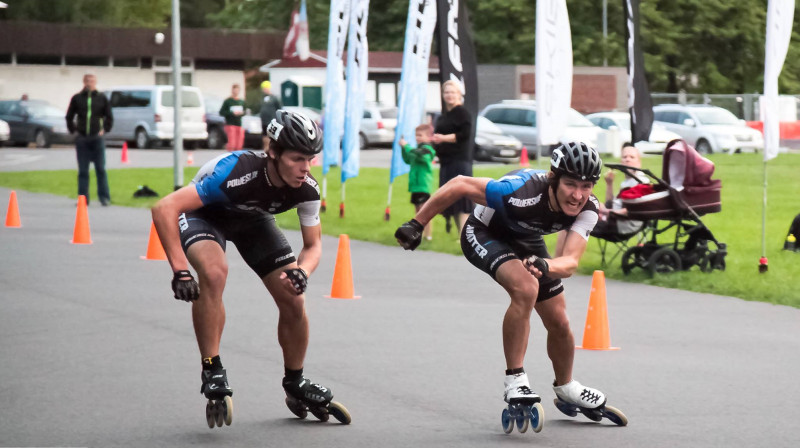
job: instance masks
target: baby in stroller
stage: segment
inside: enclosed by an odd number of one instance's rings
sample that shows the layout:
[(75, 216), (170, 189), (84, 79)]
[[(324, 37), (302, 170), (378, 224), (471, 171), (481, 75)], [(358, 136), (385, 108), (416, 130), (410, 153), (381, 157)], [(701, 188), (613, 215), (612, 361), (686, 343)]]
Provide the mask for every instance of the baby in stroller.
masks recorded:
[[(718, 242), (710, 230), (701, 220), (700, 216), (721, 211), (721, 180), (711, 179), (714, 169), (714, 163), (703, 157), (683, 140), (673, 140), (668, 144), (663, 156), (662, 169), (662, 180), (646, 169), (610, 164), (606, 166), (620, 170), (632, 177), (636, 174), (646, 175), (653, 182), (653, 192), (636, 198), (621, 198), (621, 204), (626, 209), (628, 218), (645, 222), (642, 229), (648, 242), (630, 248), (622, 255), (622, 269), (626, 274), (637, 267), (656, 273), (663, 273), (681, 270), (687, 270), (696, 264), (704, 272), (725, 268), (726, 245)], [(672, 238), (670, 243), (658, 243), (659, 236)]]
[[(605, 202), (600, 205), (599, 220), (592, 232), (592, 236), (612, 241), (622, 239), (627, 239), (641, 230), (644, 223), (638, 220), (629, 219), (627, 210), (622, 204), (622, 198), (635, 198), (652, 192), (652, 188), (648, 189), (644, 188), (649, 186), (650, 182), (648, 177), (641, 173), (633, 170), (625, 173), (625, 179), (621, 182), (619, 196), (615, 195), (613, 182), (615, 177), (614, 170), (609, 170), (604, 177), (606, 185)], [(625, 166), (641, 170), (641, 156), (639, 150), (631, 145), (626, 145), (621, 152), (621, 163)]]

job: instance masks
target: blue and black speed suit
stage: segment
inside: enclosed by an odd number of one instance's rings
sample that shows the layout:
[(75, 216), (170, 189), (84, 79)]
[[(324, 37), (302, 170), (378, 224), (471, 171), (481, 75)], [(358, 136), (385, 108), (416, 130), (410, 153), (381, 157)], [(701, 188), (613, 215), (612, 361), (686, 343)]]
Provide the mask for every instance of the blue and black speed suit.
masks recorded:
[[(549, 185), (546, 174), (527, 169), (513, 171), (498, 180), (491, 180), (486, 187), (486, 206), (478, 205), (468, 219), (461, 234), (462, 252), (471, 263), (496, 279), (496, 272), (504, 262), (516, 259), (523, 260), (533, 255), (549, 259), (547, 248), (542, 236), (564, 230), (570, 230), (578, 233), (587, 240), (598, 219), (599, 203), (593, 194), (576, 217), (553, 211), (558, 206), (550, 207)], [(563, 285), (560, 279), (541, 277), (537, 303), (554, 297), (563, 291)]]
[(269, 273), (296, 260), (295, 256), (288, 242), (275, 223), (274, 215), (296, 208), (302, 226), (312, 227), (319, 224), (320, 195), (317, 181), (310, 174), (303, 185), (297, 188), (275, 186), (269, 177), (267, 167), (272, 162), (263, 152), (237, 151), (216, 158), (203, 165), (192, 181), (203, 203), (202, 208), (180, 215), (179, 222), (182, 245), (185, 251), (195, 242), (203, 240), (216, 240), (224, 250), (226, 246), (226, 240), (232, 241), (248, 265), (262, 278)]

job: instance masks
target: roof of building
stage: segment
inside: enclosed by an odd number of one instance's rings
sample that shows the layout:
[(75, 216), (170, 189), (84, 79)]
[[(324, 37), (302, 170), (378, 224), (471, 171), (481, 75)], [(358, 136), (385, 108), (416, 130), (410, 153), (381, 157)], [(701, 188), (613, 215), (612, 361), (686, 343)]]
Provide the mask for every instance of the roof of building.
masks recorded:
[[(310, 56), (307, 60), (303, 61), (296, 55), (290, 58), (284, 59), (276, 59), (261, 67), (261, 71), (268, 71), (273, 68), (325, 68), (327, 64), (327, 50), (312, 50)], [(369, 71), (375, 73), (400, 73), (402, 68), (403, 52), (379, 51), (369, 51)], [(439, 69), (438, 57), (435, 55), (431, 55), (429, 61), (429, 73), (438, 73)], [(346, 52), (343, 59), (346, 67)]]

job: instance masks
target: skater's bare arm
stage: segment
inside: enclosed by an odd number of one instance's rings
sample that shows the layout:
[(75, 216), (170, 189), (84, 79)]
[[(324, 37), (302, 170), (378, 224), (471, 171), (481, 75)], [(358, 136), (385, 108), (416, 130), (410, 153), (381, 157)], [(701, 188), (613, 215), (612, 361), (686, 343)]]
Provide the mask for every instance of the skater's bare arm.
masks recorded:
[(314, 226), (301, 226), (301, 231), (303, 242), (303, 247), (298, 256), (298, 266), (302, 269), (309, 275), (316, 269), (320, 261), (322, 248), (321, 237), (321, 224)]
[(434, 217), (456, 201), (461, 198), (465, 197), (478, 204), (486, 205), (486, 187), (491, 178), (477, 178), (459, 175), (449, 181), (436, 192), (422, 207), (415, 217), (418, 222), (424, 226)]
[(166, 254), (173, 272), (188, 270), (188, 261), (181, 247), (178, 218), (181, 213), (198, 209), (203, 205), (194, 185), (189, 185), (170, 194), (158, 201), (151, 211), (153, 219), (158, 235)]
[(574, 274), (577, 270), (579, 262), (587, 246), (587, 241), (577, 232), (571, 230), (559, 232), (556, 247), (555, 258), (547, 260), (549, 267), (548, 277), (555, 278), (567, 278)]

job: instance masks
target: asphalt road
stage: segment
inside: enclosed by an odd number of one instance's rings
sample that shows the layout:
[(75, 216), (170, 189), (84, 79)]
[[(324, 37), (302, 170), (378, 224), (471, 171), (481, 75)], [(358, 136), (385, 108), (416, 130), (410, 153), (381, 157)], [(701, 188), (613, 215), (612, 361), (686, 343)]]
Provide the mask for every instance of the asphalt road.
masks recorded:
[[(118, 207), (89, 207), (93, 245), (70, 245), (75, 217), (74, 199), (18, 191), (23, 228), (0, 227), (0, 398), (0, 446), (125, 446), (462, 447), (507, 446), (596, 447), (796, 447), (799, 424), (792, 407), (798, 402), (797, 373), (800, 369), (800, 309), (623, 282), (606, 281), (612, 343), (620, 351), (577, 351), (575, 378), (608, 393), (609, 403), (626, 412), (631, 424), (624, 428), (561, 415), (552, 404), (552, 372), (545, 350), (544, 330), (535, 316), (526, 364), (533, 388), (541, 394), (547, 418), (543, 432), (505, 435), (501, 428), (503, 369), (501, 322), (508, 299), (499, 287), (461, 257), (427, 252), (404, 252), (399, 248), (352, 241), (351, 252), (357, 300), (329, 300), (338, 239), (323, 236), (323, 259), (311, 279), (306, 301), (311, 323), (311, 344), (305, 366), (308, 377), (329, 387), (354, 416), (352, 426), (296, 419), (285, 406), (280, 381), (283, 371), (276, 333), (277, 311), (266, 291), (232, 247), (229, 252), (230, 273), (225, 295), (227, 322), (221, 352), (234, 392), (234, 425), (211, 430), (206, 427), (199, 375), (200, 363), (190, 319), (190, 305), (172, 299), (169, 285), (171, 274), (166, 262), (139, 259), (146, 251), (150, 221), (147, 210)], [(569, 313), (577, 341), (581, 341), (592, 279), (579, 276), (566, 280)], [(298, 232), (286, 232), (292, 245), (298, 248)], [(0, 188), (0, 197), (7, 198), (10, 190)]]

